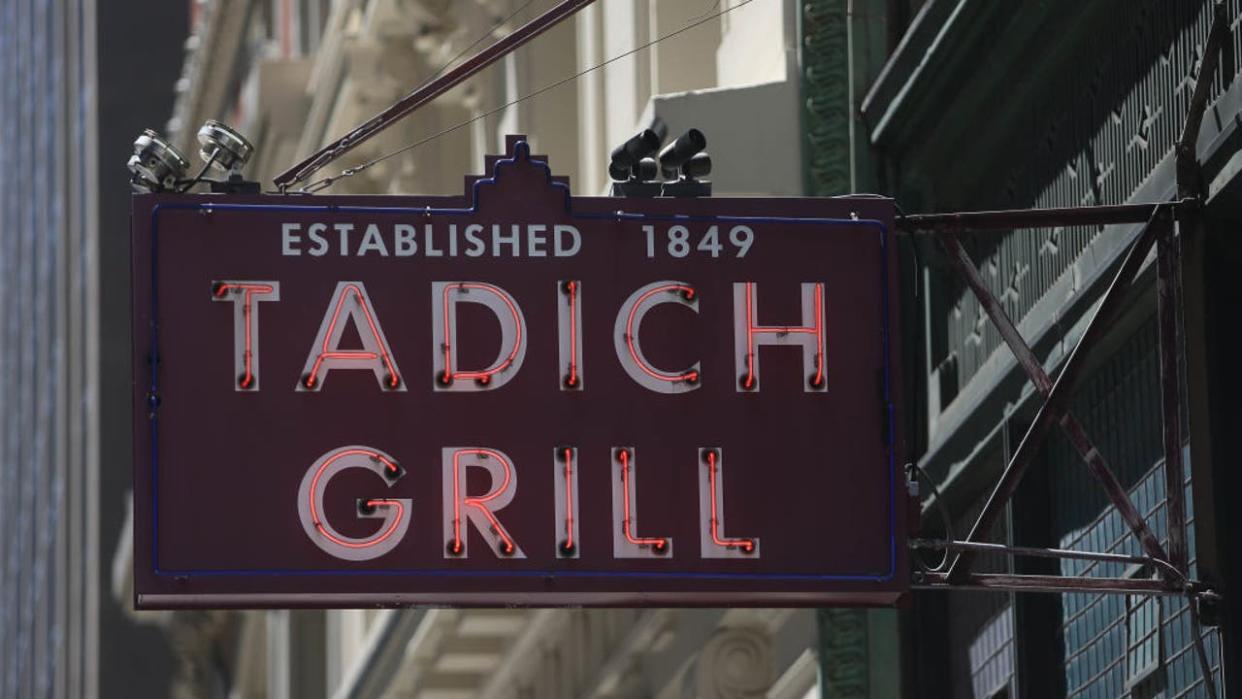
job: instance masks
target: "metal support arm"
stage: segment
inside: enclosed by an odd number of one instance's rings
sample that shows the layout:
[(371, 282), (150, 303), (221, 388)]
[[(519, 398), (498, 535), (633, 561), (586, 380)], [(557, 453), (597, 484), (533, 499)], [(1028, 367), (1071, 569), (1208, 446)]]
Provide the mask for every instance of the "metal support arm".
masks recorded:
[[(1157, 207), (1151, 219), (1131, 246), (1084, 333), (1067, 360), (1061, 373), (1053, 384), (985, 284), (957, 240), (952, 235), (942, 238), (950, 250), (950, 258), (969, 283), (992, 319), (1002, 329), (1002, 335), (1017, 355), (1045, 400), (972, 528), (967, 541), (980, 542), (987, 536), (1006, 503), (1010, 499), (1054, 422), (1059, 422), (1140, 541), (1149, 556), (1163, 560), (1168, 557), (1099, 453), (1094, 447), (1078, 422), (1066, 411), (1069, 397), (1086, 364), (1085, 357), (1097, 343), (1115, 315), (1154, 241), (1158, 229), (1172, 226), (1171, 211)], [(974, 558), (974, 552), (964, 550), (949, 568), (948, 579), (957, 582), (965, 580)]]
[(276, 176), (273, 182), (282, 190), (294, 184), (304, 181), (320, 169), (408, 115), (587, 6), (595, 0), (564, 0), (549, 10), (432, 81), (421, 86), (397, 102), (343, 136), (325, 146), (294, 166)]

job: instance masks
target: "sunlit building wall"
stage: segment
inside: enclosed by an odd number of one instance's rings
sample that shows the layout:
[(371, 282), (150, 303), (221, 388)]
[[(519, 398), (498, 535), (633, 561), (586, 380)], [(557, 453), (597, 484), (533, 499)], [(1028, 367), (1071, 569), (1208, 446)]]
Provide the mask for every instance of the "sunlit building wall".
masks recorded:
[(7, 2), (0, 5), (0, 200), (0, 268), (5, 300), (0, 306), (0, 494), (0, 642), (0, 696), (15, 697), (92, 697), (97, 689), (99, 543), (94, 525), (98, 510), (98, 429), (94, 418), (98, 399), (96, 251), (97, 247), (95, 164), (94, 3), (85, 0), (62, 2)]

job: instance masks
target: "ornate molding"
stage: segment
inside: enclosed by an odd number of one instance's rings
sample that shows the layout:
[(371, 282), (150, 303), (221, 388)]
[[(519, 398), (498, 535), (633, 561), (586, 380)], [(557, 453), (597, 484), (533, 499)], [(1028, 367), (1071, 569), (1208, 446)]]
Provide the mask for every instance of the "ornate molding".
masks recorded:
[(700, 699), (741, 699), (764, 696), (775, 679), (774, 655), (770, 636), (760, 630), (749, 628), (720, 628), (713, 634), (697, 657), (694, 670), (695, 690), (694, 695)]

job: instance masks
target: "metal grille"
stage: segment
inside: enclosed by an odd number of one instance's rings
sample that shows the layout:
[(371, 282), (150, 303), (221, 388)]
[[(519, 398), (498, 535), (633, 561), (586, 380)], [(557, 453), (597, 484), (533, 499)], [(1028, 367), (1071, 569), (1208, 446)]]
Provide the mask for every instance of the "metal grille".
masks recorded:
[(850, 145), (851, 97), (848, 93), (849, 79), (849, 62), (846, 11), (844, 0), (809, 0), (802, 5), (802, 74), (805, 99), (803, 109), (806, 192), (815, 196), (830, 196), (850, 192)]
[[(968, 592), (949, 593), (948, 607), (951, 689), (954, 699), (986, 699), (1009, 687), (1014, 674), (1015, 661), (1013, 596), (1009, 594), (980, 595)], [(973, 568), (976, 572), (1011, 573), (1009, 559), (995, 554), (984, 554), (979, 556)], [(966, 531), (982, 509), (983, 501), (977, 501), (953, 523), (956, 531)], [(1003, 517), (986, 540), (995, 543), (1009, 543), (1009, 525)]]
[[(1151, 679), (1160, 679), (1162, 667), (1160, 642), (1161, 638), (1161, 599), (1156, 596), (1130, 595), (1127, 599), (1127, 615), (1126, 619), (1127, 637), (1126, 669), (1127, 685), (1147, 684)], [(1163, 682), (1151, 683), (1163, 687)]]
[[(1012, 132), (1011, 169), (995, 178), (992, 191), (980, 192), (969, 208), (1019, 208), (1122, 203), (1135, 194), (1170, 151), (1183, 124), (1211, 19), (1210, 1), (1158, 0), (1125, 5), (1131, 11), (1079, 49), (1072, 66), (1051, 83), (1024, 123), (1003, 125)], [(1027, 317), (1051, 291), (1056, 297), (1042, 315), (1059, 313), (1061, 302), (1071, 300), (1081, 287), (1073, 266), (1101, 232), (1098, 228), (1064, 227), (1016, 231), (972, 252), (987, 282), (1016, 323)], [(1002, 343), (974, 296), (959, 286), (950, 286), (933, 308), (932, 361), (942, 378), (942, 410), (972, 379)], [(1236, 20), (1213, 91), (1214, 101), (1233, 80), (1240, 66), (1229, 57), (1242, 55), (1242, 37)], [(1229, 0), (1230, 16), (1239, 19), (1242, 1)]]
[(1013, 608), (1007, 605), (1000, 613), (988, 622), (971, 643), (969, 650), (973, 696), (977, 699), (987, 699), (1002, 693), (1008, 688), (1014, 674), (1014, 621)]
[[(1068, 697), (1148, 697), (1161, 695), (1154, 688), (1163, 687), (1163, 697), (1205, 697), (1191, 640), (1186, 601), (1171, 597), (1154, 604), (1150, 598), (1131, 598), (1121, 595), (1066, 594), (1062, 598), (1062, 631), (1066, 657), (1066, 688)], [(1085, 381), (1075, 400), (1074, 410), (1109, 461), (1156, 536), (1167, 545), (1156, 324), (1153, 320), (1143, 325), (1110, 360)], [(1062, 548), (1142, 555), (1139, 544), (1081, 463), (1080, 457), (1062, 436), (1056, 434), (1049, 444), (1049, 460), (1053, 470), (1054, 520)], [(1123, 577), (1137, 573), (1120, 563), (1063, 561), (1062, 575)], [(1188, 450), (1184, 455), (1188, 537), (1192, 578), (1196, 573)], [(1220, 686), (1218, 632), (1211, 629), (1204, 638)], [(1158, 674), (1158, 681), (1139, 681)]]

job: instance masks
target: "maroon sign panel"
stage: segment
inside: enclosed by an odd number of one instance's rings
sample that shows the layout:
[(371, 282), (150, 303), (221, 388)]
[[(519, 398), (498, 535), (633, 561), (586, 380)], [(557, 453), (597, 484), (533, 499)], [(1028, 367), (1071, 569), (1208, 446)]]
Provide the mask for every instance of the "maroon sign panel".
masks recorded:
[(142, 608), (396, 605), (890, 605), (908, 589), (899, 457), (896, 264), (891, 201), (878, 199), (634, 199), (577, 197), (522, 140), (511, 138), (507, 155), (488, 159), (486, 178), (470, 178), (463, 197), (141, 195), (134, 198), (135, 603)]

